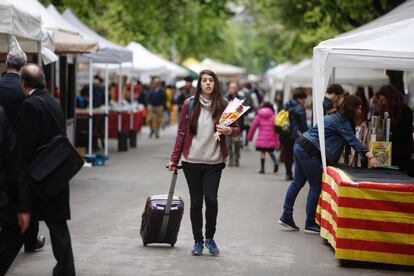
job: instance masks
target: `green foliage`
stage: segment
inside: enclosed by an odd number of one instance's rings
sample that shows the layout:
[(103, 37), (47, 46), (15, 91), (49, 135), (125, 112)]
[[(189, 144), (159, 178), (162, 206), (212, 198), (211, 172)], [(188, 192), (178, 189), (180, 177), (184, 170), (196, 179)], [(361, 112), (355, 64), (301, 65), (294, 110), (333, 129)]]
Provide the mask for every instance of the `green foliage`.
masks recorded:
[[(239, 0), (44, 0), (45, 5), (52, 3), (61, 11), (70, 7), (83, 22), (102, 35), (124, 46), (131, 41), (140, 42), (151, 50), (170, 58), (172, 45), (176, 45), (179, 61), (189, 57), (200, 59), (207, 57), (245, 67), (250, 72), (262, 72), (273, 64), (288, 61), (296, 62), (311, 55), (313, 47), (321, 41), (366, 23), (385, 13), (405, 0)], [(244, 7), (244, 11), (235, 17), (228, 4), (238, 5)]]

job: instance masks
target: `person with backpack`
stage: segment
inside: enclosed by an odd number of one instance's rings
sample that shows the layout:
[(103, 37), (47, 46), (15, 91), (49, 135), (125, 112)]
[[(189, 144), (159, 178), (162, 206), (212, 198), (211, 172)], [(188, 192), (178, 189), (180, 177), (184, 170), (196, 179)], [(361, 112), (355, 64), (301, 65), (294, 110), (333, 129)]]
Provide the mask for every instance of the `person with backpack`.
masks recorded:
[(295, 140), (305, 132), (308, 130), (306, 118), (306, 112), (304, 106), (307, 96), (306, 92), (304, 88), (298, 87), (300, 88), (296, 88), (293, 94), (293, 98), (288, 101), (284, 106), (284, 110), (288, 111), (289, 115), (289, 131), (282, 133), (281, 138), (283, 154), (283, 158), (285, 165), (286, 175), (285, 179), (289, 181), (293, 179), (292, 169), (293, 161), (293, 149)]
[(279, 135), (275, 132), (274, 127), (274, 121), (275, 115), (272, 103), (265, 101), (267, 102), (263, 102), (262, 107), (258, 110), (250, 128), (248, 134), (248, 140), (252, 141), (255, 132), (258, 127), (259, 131), (256, 141), (256, 150), (260, 152), (260, 160), (261, 168), (259, 173), (264, 174), (265, 172), (265, 163), (266, 153), (268, 153), (274, 164), (273, 171), (275, 174), (278, 170), (278, 162), (276, 157), (273, 151), (280, 146)]
[[(214, 240), (218, 210), (217, 196), (221, 175), (229, 154), (225, 136), (240, 136), (240, 128), (236, 122), (229, 126), (219, 125), (219, 120), (228, 103), (223, 94), (217, 75), (212, 70), (202, 70), (199, 75), (195, 96), (185, 100), (182, 109), (182, 113), (174, 146), (169, 165), (169, 171), (175, 171), (182, 155), (182, 165), (189, 189), (191, 206), (190, 215), (193, 235), (195, 243), (191, 251), (192, 255), (201, 255), (205, 245), (212, 255), (219, 255), (219, 250)], [(206, 205), (205, 216), (205, 241), (203, 234), (203, 199)], [(216, 130), (220, 135), (220, 139), (216, 141), (215, 134)]]
[(163, 111), (166, 104), (166, 95), (165, 91), (162, 87), (161, 82), (159, 78), (154, 78), (152, 84), (152, 88), (148, 96), (148, 115), (147, 119), (150, 127), (150, 133), (149, 137), (151, 138), (155, 133), (155, 138), (159, 138), (160, 129), (162, 125), (163, 115)]

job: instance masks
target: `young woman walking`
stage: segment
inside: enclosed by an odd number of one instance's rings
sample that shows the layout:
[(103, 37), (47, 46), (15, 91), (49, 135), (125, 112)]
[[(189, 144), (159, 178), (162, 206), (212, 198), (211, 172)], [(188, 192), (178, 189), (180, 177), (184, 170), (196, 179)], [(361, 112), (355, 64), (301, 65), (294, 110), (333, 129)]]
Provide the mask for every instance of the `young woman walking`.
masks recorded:
[[(178, 131), (169, 166), (169, 171), (173, 171), (177, 168), (181, 155), (183, 169), (189, 189), (191, 202), (190, 213), (193, 234), (195, 243), (191, 252), (194, 255), (202, 255), (204, 244), (212, 255), (220, 254), (214, 239), (218, 209), (217, 194), (222, 171), (228, 156), (228, 147), (226, 142), (225, 135), (230, 135), (234, 137), (240, 135), (240, 128), (236, 122), (229, 126), (222, 126), (218, 124), (221, 115), (227, 105), (218, 78), (212, 70), (202, 70), (199, 75), (195, 96), (184, 101)], [(203, 198), (206, 206), (205, 219), (205, 242), (202, 229), (203, 223), (202, 209), (203, 205)], [(220, 140), (215, 140), (214, 134), (217, 130), (220, 134)]]

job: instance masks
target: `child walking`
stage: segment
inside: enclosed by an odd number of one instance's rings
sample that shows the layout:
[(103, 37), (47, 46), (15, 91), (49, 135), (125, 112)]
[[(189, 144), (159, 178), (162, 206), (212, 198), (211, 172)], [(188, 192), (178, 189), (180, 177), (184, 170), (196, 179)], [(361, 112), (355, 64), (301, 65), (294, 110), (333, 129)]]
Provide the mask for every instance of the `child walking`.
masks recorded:
[(275, 149), (279, 148), (280, 144), (279, 135), (275, 132), (274, 127), (274, 121), (275, 115), (273, 107), (270, 102), (263, 102), (262, 107), (258, 110), (250, 127), (248, 134), (248, 141), (251, 141), (257, 128), (259, 128), (258, 135), (256, 141), (256, 150), (260, 152), (260, 162), (261, 168), (259, 173), (264, 174), (265, 172), (265, 163), (266, 153), (268, 153), (270, 157), (273, 162), (274, 166), (273, 172), (276, 173), (278, 170), (278, 161), (274, 153)]

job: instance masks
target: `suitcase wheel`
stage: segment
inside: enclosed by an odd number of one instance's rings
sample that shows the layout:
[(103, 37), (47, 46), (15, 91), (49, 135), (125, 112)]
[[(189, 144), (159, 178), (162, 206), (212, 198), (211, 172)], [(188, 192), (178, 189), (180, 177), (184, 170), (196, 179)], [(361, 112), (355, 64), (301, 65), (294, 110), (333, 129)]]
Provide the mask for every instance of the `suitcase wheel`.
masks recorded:
[(175, 245), (175, 243), (169, 245), (172, 247), (176, 246)]
[(145, 246), (149, 245), (147, 243), (143, 243), (144, 247)]

